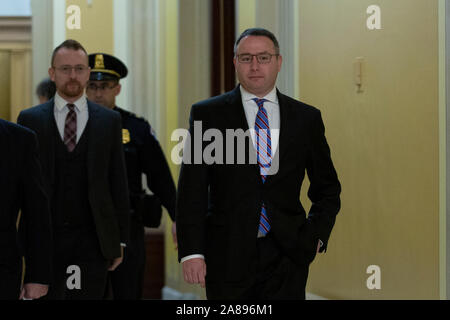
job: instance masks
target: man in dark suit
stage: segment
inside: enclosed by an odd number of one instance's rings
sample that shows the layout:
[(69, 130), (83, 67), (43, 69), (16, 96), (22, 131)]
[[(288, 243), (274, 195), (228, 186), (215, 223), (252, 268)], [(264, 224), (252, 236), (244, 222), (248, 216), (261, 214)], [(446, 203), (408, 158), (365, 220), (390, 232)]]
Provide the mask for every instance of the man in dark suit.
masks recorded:
[[(190, 137), (185, 144), (183, 161), (179, 179), (177, 201), (177, 234), (179, 250), (179, 258), (182, 263), (184, 278), (189, 283), (199, 283), (205, 287), (208, 299), (304, 299), (309, 266), (317, 252), (325, 251), (340, 205), (340, 185), (331, 159), (329, 146), (324, 135), (324, 127), (319, 110), (281, 94), (275, 87), (276, 79), (282, 63), (278, 42), (272, 33), (264, 29), (247, 29), (236, 41), (234, 63), (240, 85), (232, 91), (193, 105), (190, 117)], [(306, 170), (310, 183), (308, 195), (312, 202), (308, 217), (299, 200), (301, 187)], [(230, 129), (239, 138), (239, 132), (244, 133), (245, 143), (231, 144), (227, 140)], [(211, 140), (210, 135), (222, 135), (225, 146), (221, 148), (217, 143), (214, 149), (204, 141)]]
[(54, 238), (54, 275), (48, 295), (49, 299), (102, 299), (107, 279), (107, 271), (115, 269), (122, 261), (124, 247), (128, 241), (129, 215), (129, 202), (126, 173), (122, 143), (120, 115), (116, 112), (108, 110), (87, 100), (84, 93), (89, 76), (88, 56), (82, 45), (73, 40), (67, 40), (54, 50), (49, 73), (51, 80), (55, 82), (57, 90), (55, 97), (48, 102), (20, 112), (18, 122), (36, 132), (40, 147), (39, 153), (46, 183), (46, 190), (50, 200)]
[[(31, 299), (39, 298), (47, 293), (51, 270), (51, 239), (50, 214), (47, 197), (44, 192), (42, 174), (38, 158), (37, 140), (35, 134), (30, 130), (0, 119), (0, 149), (2, 153), (0, 160), (0, 293), (0, 300), (9, 299), (16, 300), (20, 298)], [(20, 290), (22, 275), (22, 255), (25, 255), (25, 277), (22, 292)], [(16, 226), (19, 210), (22, 210), (19, 222), (19, 233)]]
[[(145, 265), (146, 261), (144, 224), (148, 216), (157, 214), (158, 209), (160, 213), (160, 203), (166, 208), (171, 219), (175, 221), (175, 207), (176, 190), (169, 168), (160, 144), (152, 132), (150, 124), (144, 119), (138, 117), (134, 114), (121, 108), (116, 105), (116, 97), (120, 94), (121, 88), (119, 81), (127, 76), (128, 70), (124, 63), (115, 57), (104, 53), (89, 54), (89, 64), (91, 68), (90, 78), (86, 91), (88, 99), (120, 113), (122, 118), (122, 133), (130, 195), (131, 214), (130, 223), (130, 240), (125, 253), (124, 262), (114, 271), (110, 273), (111, 287), (114, 299), (119, 300), (135, 300), (142, 299)], [(155, 194), (151, 196), (146, 194), (143, 187), (142, 177), (144, 173), (146, 177), (147, 187)], [(172, 235), (175, 236), (175, 222), (173, 222)], [(159, 208), (153, 208), (152, 203), (156, 204)]]

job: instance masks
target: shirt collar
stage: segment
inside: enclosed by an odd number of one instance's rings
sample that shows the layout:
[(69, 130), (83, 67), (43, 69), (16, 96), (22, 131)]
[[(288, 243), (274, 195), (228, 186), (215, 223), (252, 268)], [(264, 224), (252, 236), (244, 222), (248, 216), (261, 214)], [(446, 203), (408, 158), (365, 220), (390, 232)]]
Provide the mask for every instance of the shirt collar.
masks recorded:
[[(54, 100), (55, 104), (55, 106), (60, 113), (63, 109), (70, 102), (68, 102), (64, 99), (56, 92)], [(73, 103), (78, 111), (79, 112), (85, 111), (87, 107), (87, 100), (85, 95), (83, 94), (80, 98)]]
[[(260, 99), (255, 95), (251, 93), (244, 89), (242, 85), (240, 85), (240, 88), (243, 101), (247, 102), (255, 98), (256, 98)], [(273, 103), (278, 104), (278, 100), (276, 88), (275, 86), (267, 95), (262, 98), (265, 99)]]

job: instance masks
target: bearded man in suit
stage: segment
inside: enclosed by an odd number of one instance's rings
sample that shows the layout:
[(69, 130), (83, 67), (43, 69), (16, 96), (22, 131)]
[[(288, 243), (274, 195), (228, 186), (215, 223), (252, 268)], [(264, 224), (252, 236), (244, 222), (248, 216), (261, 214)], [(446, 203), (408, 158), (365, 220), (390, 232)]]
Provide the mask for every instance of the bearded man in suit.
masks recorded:
[(126, 172), (122, 142), (121, 119), (120, 114), (88, 101), (84, 93), (89, 77), (90, 71), (87, 53), (81, 44), (74, 40), (66, 40), (54, 50), (49, 71), (50, 79), (54, 81), (57, 89), (55, 97), (45, 103), (23, 111), (19, 114), (18, 123), (35, 131), (40, 145), (39, 154), (43, 169), (46, 189), (50, 202), (54, 240), (54, 272), (48, 295), (48, 299), (102, 299), (106, 284), (108, 270), (113, 270), (122, 262), (123, 252), (129, 237), (129, 201)]

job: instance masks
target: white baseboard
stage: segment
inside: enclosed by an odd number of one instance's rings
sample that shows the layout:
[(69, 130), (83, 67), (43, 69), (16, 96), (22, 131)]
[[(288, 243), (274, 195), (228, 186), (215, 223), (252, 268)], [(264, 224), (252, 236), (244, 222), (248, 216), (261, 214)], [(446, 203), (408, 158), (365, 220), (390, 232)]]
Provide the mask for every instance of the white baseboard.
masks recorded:
[(164, 286), (162, 290), (162, 300), (199, 300), (198, 296), (192, 293), (183, 293), (170, 287)]
[(328, 300), (327, 298), (321, 297), (321, 296), (306, 292), (306, 300)]
[[(185, 293), (179, 292), (179, 291), (169, 287), (165, 286), (162, 290), (162, 300), (199, 300), (198, 296), (192, 293)], [(326, 298), (310, 293), (306, 292), (306, 300), (327, 300)]]

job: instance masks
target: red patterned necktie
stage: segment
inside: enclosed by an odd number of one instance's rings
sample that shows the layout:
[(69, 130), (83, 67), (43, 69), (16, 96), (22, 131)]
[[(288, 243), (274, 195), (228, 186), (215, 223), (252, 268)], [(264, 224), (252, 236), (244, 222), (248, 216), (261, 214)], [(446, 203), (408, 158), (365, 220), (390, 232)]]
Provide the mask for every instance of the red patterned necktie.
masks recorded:
[[(272, 158), (271, 143), (271, 139), (269, 123), (268, 116), (267, 112), (263, 105), (268, 100), (262, 99), (258, 99), (253, 99), (256, 103), (259, 109), (256, 117), (255, 124), (255, 130), (257, 150), (257, 160), (260, 167), (260, 173), (263, 183), (265, 183), (267, 174), (270, 169)], [(264, 203), (262, 205), (261, 212), (258, 236), (265, 236), (269, 232), (270, 228), (270, 223), (266, 211), (266, 207)]]
[(77, 115), (74, 109), (76, 105), (72, 104), (67, 104), (69, 111), (66, 117), (65, 123), (64, 134), (64, 142), (66, 146), (68, 151), (71, 152), (75, 149), (77, 136)]

